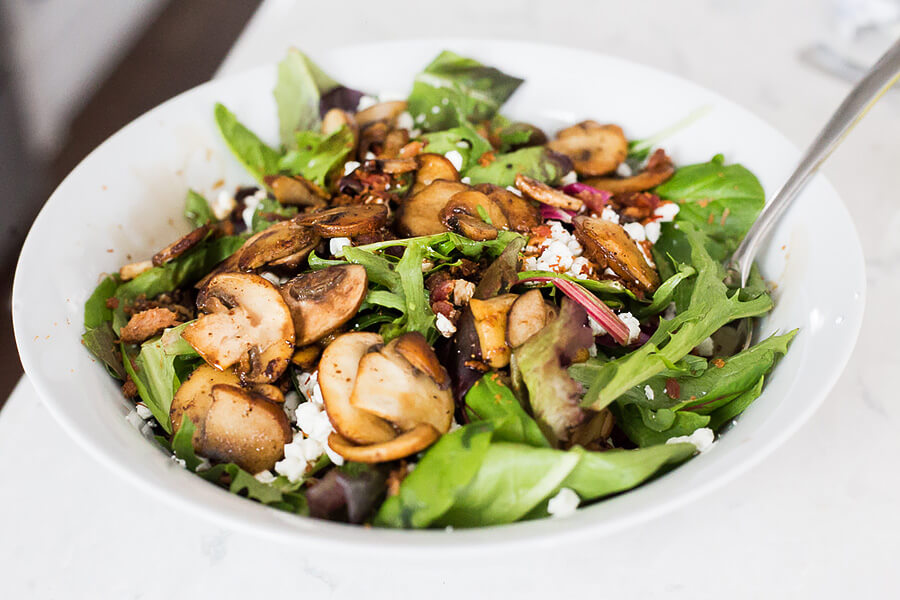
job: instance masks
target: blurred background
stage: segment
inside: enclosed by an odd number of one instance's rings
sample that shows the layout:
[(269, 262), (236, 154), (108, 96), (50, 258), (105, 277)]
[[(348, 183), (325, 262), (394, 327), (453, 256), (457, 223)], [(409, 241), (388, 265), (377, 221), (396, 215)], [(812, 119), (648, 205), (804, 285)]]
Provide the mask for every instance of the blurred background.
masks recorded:
[[(248, 55), (277, 60), (288, 40), (302, 35), (307, 48), (354, 43), (340, 27), (311, 27), (334, 18), (332, 3), (310, 3), (297, 0), (140, 0), (0, 0), (0, 293), (0, 407), (21, 374), (10, 318), (10, 294), (16, 258), (31, 222), (53, 189), (86, 154), (120, 127), (161, 102), (211, 78), (257, 10), (269, 30), (265, 35), (246, 36), (225, 64), (230, 72), (250, 66)], [(772, 99), (777, 95), (761, 86), (758, 98), (745, 98), (748, 87), (741, 84), (742, 73), (759, 79), (769, 59), (786, 60), (775, 38), (754, 49), (730, 47), (711, 23), (743, 19), (761, 40), (772, 33), (779, 3), (750, 0), (695, 1), (692, 11), (709, 19), (678, 24), (682, 35), (699, 36), (720, 55), (720, 61), (706, 62), (701, 54), (685, 56), (653, 40), (672, 38), (672, 15), (659, 7), (624, 6), (616, 1), (571, 4), (525, 0), (502, 4), (460, 0), (453, 7), (458, 21), (466, 21), (466, 27), (439, 29), (437, 35), (558, 40), (557, 32), (569, 30), (565, 43), (622, 55), (704, 82), (759, 112), (792, 137), (806, 140), (831, 108), (831, 104), (808, 116), (816, 123), (784, 118), (788, 110)], [(900, 0), (792, 0), (792, 10), (806, 17), (795, 25), (795, 37), (804, 47), (788, 58), (827, 75), (845, 90), (900, 32)], [(367, 2), (346, 0), (339, 12), (352, 17), (376, 39), (420, 37), (430, 32), (396, 27), (396, 10), (410, 14), (422, 6), (415, 2), (389, 2), (377, 9)], [(615, 35), (597, 36), (596, 24), (610, 19), (623, 25)], [(752, 51), (756, 58), (753, 72), (734, 55)], [(835, 99), (846, 92), (835, 87)], [(515, 24), (527, 20), (528, 29)], [(715, 72), (725, 66), (728, 74)], [(520, 15), (512, 20), (509, 10)]]

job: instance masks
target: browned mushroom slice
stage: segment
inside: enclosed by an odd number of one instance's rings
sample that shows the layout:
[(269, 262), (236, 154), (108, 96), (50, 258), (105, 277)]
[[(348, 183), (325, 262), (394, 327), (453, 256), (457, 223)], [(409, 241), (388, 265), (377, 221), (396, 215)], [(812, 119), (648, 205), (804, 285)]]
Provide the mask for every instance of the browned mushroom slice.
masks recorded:
[(357, 377), (358, 367), (361, 359), (371, 348), (379, 346), (383, 341), (380, 335), (366, 332), (353, 332), (341, 335), (326, 347), (319, 362), (318, 380), (327, 414), (336, 431), (342, 436), (359, 444), (375, 444), (393, 439), (396, 435), (390, 424), (379, 417), (357, 408), (349, 402)]
[(567, 156), (572, 160), (576, 171), (581, 175), (590, 176), (604, 175), (613, 171), (625, 160), (628, 150), (628, 144), (623, 131), (618, 125), (603, 125), (591, 120), (587, 120), (562, 130), (557, 134), (557, 138), (547, 144), (548, 148)]
[(338, 207), (319, 212), (303, 214), (293, 218), (296, 223), (307, 226), (312, 226), (316, 232), (324, 238), (351, 237), (377, 231), (383, 227), (387, 221), (388, 211), (386, 206), (379, 204), (368, 204), (364, 205), (351, 205)]
[(179, 324), (178, 315), (174, 312), (166, 308), (151, 308), (132, 315), (128, 322), (120, 331), (119, 335), (122, 342), (130, 344), (137, 344), (157, 335), (167, 328)]
[(407, 109), (407, 105), (406, 101), (389, 101), (376, 104), (356, 113), (355, 118), (358, 125), (361, 130), (370, 124), (380, 121), (384, 121), (391, 125), (393, 125), (397, 117)]
[(533, 289), (518, 297), (512, 305), (508, 314), (507, 341), (510, 347), (516, 348), (524, 343), (543, 328), (556, 314), (555, 307), (547, 303), (539, 290)]
[(369, 445), (356, 445), (337, 433), (332, 433), (329, 438), (328, 443), (332, 449), (348, 461), (373, 464), (397, 460), (411, 455), (423, 450), (435, 442), (441, 435), (435, 428), (425, 422), (418, 425), (413, 429), (388, 441)]
[(579, 216), (573, 219), (576, 239), (583, 245), (588, 256), (612, 269), (616, 274), (647, 292), (652, 292), (659, 286), (660, 280), (657, 271), (649, 265), (635, 242), (628, 235), (622, 226), (602, 219)]
[(378, 158), (387, 159), (393, 159), (397, 158), (401, 150), (409, 141), (409, 132), (404, 129), (393, 129), (386, 134)]
[(528, 201), (504, 188), (488, 183), (475, 185), (475, 189), (485, 194), (498, 206), (505, 216), (508, 222), (509, 229), (521, 233), (527, 233), (542, 223), (539, 210)]
[(264, 397), (271, 402), (278, 404), (283, 404), (285, 400), (283, 392), (276, 386), (269, 384), (254, 384), (249, 388), (251, 391)]
[(293, 221), (283, 221), (274, 224), (248, 239), (239, 250), (238, 266), (240, 270), (249, 271), (257, 269), (267, 264), (271, 264), (289, 257), (293, 258), (302, 253), (300, 260), (306, 257), (319, 242), (319, 236), (309, 227), (303, 226)]
[(328, 193), (316, 184), (300, 176), (274, 175), (266, 175), (263, 180), (272, 191), (276, 199), (280, 204), (287, 205), (322, 207), (327, 206)]
[(387, 123), (382, 121), (377, 121), (361, 127), (357, 155), (360, 161), (370, 159), (372, 154), (377, 155), (383, 148), (387, 139), (390, 129)]
[(197, 306), (205, 313), (183, 330), (182, 337), (211, 365), (222, 370), (237, 364), (242, 381), (250, 383), (268, 383), (276, 380), (285, 371), (293, 353), (294, 327), (290, 312), (279, 291), (274, 285), (258, 275), (246, 273), (221, 273), (212, 278), (198, 297)]
[(284, 284), (281, 288), (281, 293), (292, 315), (295, 331), (295, 343), (299, 346), (305, 346), (314, 342), (342, 326), (355, 316), (367, 292), (367, 276), (365, 268), (359, 265), (337, 265), (320, 270), (300, 274)]
[(292, 357), (291, 362), (295, 367), (308, 372), (314, 368), (322, 352), (322, 348), (317, 345), (311, 345), (297, 349)]
[(173, 434), (180, 430), (185, 414), (194, 423), (195, 430), (192, 440), (193, 445), (196, 450), (201, 450), (201, 442), (207, 413), (212, 402), (212, 387), (218, 384), (239, 385), (239, 377), (230, 369), (222, 371), (204, 363), (192, 372), (177, 390), (173, 398), (170, 410), (170, 417)]
[(401, 235), (411, 237), (430, 235), (447, 231), (439, 216), (441, 211), (450, 199), (456, 194), (469, 189), (465, 184), (450, 181), (436, 180), (426, 187), (403, 202), (399, 210), (398, 223), (398, 230)]
[(505, 229), (509, 226), (506, 218), (499, 206), (483, 193), (473, 190), (468, 190), (455, 194), (440, 211), (440, 219), (446, 228), (478, 241), (496, 239), (498, 229)]
[(401, 174), (410, 172), (417, 169), (417, 164), (414, 158), (392, 158), (390, 159), (380, 159), (375, 161), (376, 169), (382, 173), (391, 174)]
[(460, 177), (459, 173), (450, 161), (442, 155), (434, 153), (420, 153), (415, 158), (419, 167), (416, 175), (416, 179), (410, 193), (415, 194), (434, 182), (439, 180), (450, 181), (459, 181)]
[(212, 388), (212, 400), (206, 416), (202, 441), (203, 454), (214, 461), (233, 462), (251, 474), (271, 469), (284, 456), (284, 446), (291, 441), (292, 434), (289, 422), (282, 408), (261, 395), (233, 385), (216, 384)]
[(567, 210), (577, 211), (581, 209), (583, 205), (583, 201), (576, 197), (570, 196), (543, 183), (520, 173), (516, 175), (515, 185), (524, 195), (540, 203)]
[(209, 223), (195, 229), (163, 249), (152, 257), (152, 264), (155, 266), (160, 266), (180, 256), (204, 240), (213, 227)]
[(653, 188), (671, 178), (676, 171), (671, 160), (662, 149), (658, 149), (650, 158), (644, 170), (637, 174), (626, 178), (619, 178), (607, 177), (586, 179), (585, 183), (597, 189), (605, 190), (615, 194), (644, 191)]
[(359, 139), (359, 127), (355, 117), (351, 114), (338, 108), (333, 108), (326, 112), (322, 119), (321, 130), (324, 135), (329, 135), (336, 132), (345, 126), (350, 130), (353, 136), (353, 149), (357, 146)]
[(417, 332), (410, 332), (398, 337), (394, 349), (414, 367), (429, 376), (441, 387), (446, 387), (449, 383), (449, 377), (446, 371), (437, 358), (433, 350), (423, 335)]
[(469, 305), (473, 316), (481, 350), (482, 360), (491, 367), (496, 369), (508, 366), (510, 359), (510, 348), (506, 341), (508, 314), (518, 295), (513, 294), (505, 294), (485, 300), (471, 299)]

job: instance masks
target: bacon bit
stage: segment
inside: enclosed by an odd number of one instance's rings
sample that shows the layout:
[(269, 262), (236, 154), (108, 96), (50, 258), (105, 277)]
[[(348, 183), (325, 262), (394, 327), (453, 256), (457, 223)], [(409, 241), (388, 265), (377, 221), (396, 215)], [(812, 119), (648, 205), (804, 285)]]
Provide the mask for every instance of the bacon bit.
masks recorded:
[(136, 397), (138, 394), (138, 390), (135, 384), (129, 375), (122, 387), (122, 392), (125, 397), (130, 399)]
[(496, 155), (492, 152), (485, 152), (477, 161), (480, 166), (484, 167), (488, 166), (496, 160)]
[(714, 223), (714, 214), (712, 213), (710, 213), (708, 219), (708, 224), (710, 224), (710, 225)]
[(712, 364), (717, 368), (723, 368), (726, 364), (724, 360), (720, 358), (718, 358), (714, 360), (713, 359)]
[(720, 226), (724, 226), (727, 219), (730, 213), (730, 208), (726, 207), (723, 212), (720, 222)]
[(414, 141), (410, 142), (401, 148), (398, 152), (398, 158), (411, 158), (416, 156), (421, 153), (424, 148), (424, 144), (420, 141)]
[(105, 306), (110, 309), (114, 309), (118, 308), (119, 304), (119, 299), (115, 297), (109, 297), (105, 302)]
[(678, 381), (674, 378), (667, 378), (665, 385), (665, 392), (670, 398), (674, 399), (678, 399), (680, 396), (680, 385)]
[(121, 342), (130, 343), (140, 343), (158, 334), (166, 328), (171, 327), (180, 323), (175, 312), (164, 308), (151, 308), (134, 314), (120, 333)]

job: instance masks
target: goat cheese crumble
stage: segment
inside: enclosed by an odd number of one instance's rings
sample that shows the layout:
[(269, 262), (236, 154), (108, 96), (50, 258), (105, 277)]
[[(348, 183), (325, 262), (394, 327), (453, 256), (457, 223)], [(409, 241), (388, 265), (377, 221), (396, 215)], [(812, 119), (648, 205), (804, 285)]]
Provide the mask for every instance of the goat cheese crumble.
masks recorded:
[(532, 270), (549, 271), (569, 275), (579, 279), (586, 279), (591, 272), (591, 264), (586, 258), (582, 257), (583, 249), (581, 245), (573, 235), (567, 231), (559, 221), (547, 221), (550, 228), (550, 235), (539, 244), (535, 249), (539, 254), (525, 258), (525, 270)]
[(714, 340), (710, 337), (708, 337), (699, 344), (694, 348), (698, 355), (705, 357), (710, 357), (714, 354), (715, 346)]
[(415, 123), (413, 118), (409, 112), (404, 111), (397, 116), (396, 123), (397, 128), (410, 130), (414, 128)]
[(647, 399), (652, 401), (655, 397), (655, 394), (653, 390), (649, 385), (645, 385), (644, 388), (644, 394)]
[(640, 324), (637, 318), (636, 318), (629, 312), (625, 312), (618, 315), (619, 319), (628, 327), (629, 333), (627, 344), (631, 344), (638, 339), (641, 332), (640, 328)]
[(696, 430), (691, 434), (687, 436), (681, 436), (670, 438), (666, 441), (667, 444), (686, 443), (692, 443), (700, 454), (704, 453), (710, 450), (715, 445), (715, 433), (709, 428), (704, 427)]
[(608, 206), (603, 208), (600, 217), (602, 219), (619, 225), (620, 218), (618, 214), (610, 207)]
[(569, 516), (575, 513), (580, 503), (580, 499), (577, 493), (573, 490), (569, 488), (562, 488), (555, 496), (548, 501), (547, 510), (552, 517), (562, 517)]
[(349, 175), (359, 167), (360, 167), (360, 163), (357, 161), (348, 161), (344, 164), (343, 175), (345, 176)]
[(444, 154), (444, 156), (454, 167), (458, 173), (462, 168), (463, 162), (463, 158), (459, 151), (452, 150)]
[(623, 227), (627, 234), (636, 242), (641, 242), (646, 240), (646, 233), (643, 225), (639, 223), (634, 222), (632, 223), (626, 223)]
[(367, 95), (362, 95), (359, 100), (356, 108), (356, 112), (359, 112), (373, 106), (378, 103), (378, 99), (375, 97)]
[(443, 337), (450, 338), (456, 331), (456, 326), (446, 316), (441, 313), (437, 313), (435, 325), (436, 327)]
[(568, 185), (573, 183), (577, 183), (577, 174), (574, 170), (569, 172), (561, 178), (559, 183), (561, 187), (562, 186)]
[(458, 279), (454, 281), (453, 294), (453, 304), (460, 306), (466, 306), (474, 293), (476, 287), (474, 283), (463, 279)]
[(267, 192), (263, 189), (259, 189), (253, 194), (244, 198), (245, 208), (242, 213), (242, 218), (248, 230), (252, 230), (252, 226), (253, 216), (259, 204), (267, 198)]
[(665, 202), (654, 210), (654, 215), (659, 222), (668, 222), (673, 221), (680, 210), (678, 204), (671, 202)]
[(328, 443), (328, 437), (334, 430), (325, 410), (315, 372), (300, 378), (299, 385), (310, 401), (296, 405), (292, 412), (296, 427), (292, 441), (284, 447), (284, 459), (275, 464), (275, 472), (286, 477), (292, 482), (298, 481), (319, 458), (324, 452), (335, 465), (343, 465), (343, 458), (331, 449)]
[(222, 220), (229, 216), (237, 204), (233, 195), (226, 190), (220, 190), (220, 191), (212, 202), (210, 202), (210, 207), (217, 220)]
[(333, 256), (339, 256), (342, 251), (344, 247), (351, 246), (351, 242), (350, 238), (344, 237), (338, 237), (334, 238), (331, 238), (329, 242), (329, 250)]

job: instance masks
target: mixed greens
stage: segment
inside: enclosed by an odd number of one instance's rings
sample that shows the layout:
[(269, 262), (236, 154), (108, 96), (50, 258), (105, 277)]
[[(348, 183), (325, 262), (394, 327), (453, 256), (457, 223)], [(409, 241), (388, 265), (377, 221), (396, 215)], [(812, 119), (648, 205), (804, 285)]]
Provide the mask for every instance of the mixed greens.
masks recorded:
[(275, 508), (319, 518), (397, 528), (486, 526), (564, 514), (659, 476), (712, 445), (714, 438), (757, 398), (777, 360), (786, 353), (796, 330), (742, 349), (737, 331), (742, 321), (770, 312), (773, 299), (756, 271), (745, 289), (726, 283), (724, 264), (764, 206), (764, 192), (752, 172), (717, 155), (705, 163), (676, 167), (655, 138), (629, 141), (620, 126), (584, 120), (548, 136), (541, 128), (503, 116), (499, 110), (524, 80), (445, 50), (417, 75), (407, 100), (379, 99), (338, 83), (295, 49), (280, 64), (274, 93), (280, 124), (278, 147), (266, 144), (221, 103), (213, 115), (225, 143), (257, 183), (209, 199), (189, 189), (183, 214), (193, 230), (152, 257), (105, 276), (85, 304), (84, 344), (136, 402), (135, 419), (184, 467), (216, 485)]

